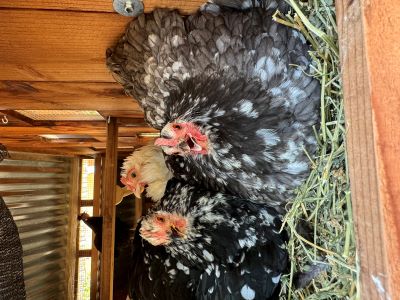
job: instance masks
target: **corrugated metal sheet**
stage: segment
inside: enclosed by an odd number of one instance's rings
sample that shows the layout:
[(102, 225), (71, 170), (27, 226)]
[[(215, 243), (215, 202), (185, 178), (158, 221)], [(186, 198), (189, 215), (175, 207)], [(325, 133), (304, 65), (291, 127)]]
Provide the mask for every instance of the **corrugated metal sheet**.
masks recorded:
[(67, 232), (70, 180), (70, 159), (45, 155), (29, 154), (10, 152), (11, 158), (0, 163), (0, 192), (11, 212), (18, 227), (23, 248), (24, 273), (27, 295), (28, 299), (41, 300), (66, 299), (66, 260)]

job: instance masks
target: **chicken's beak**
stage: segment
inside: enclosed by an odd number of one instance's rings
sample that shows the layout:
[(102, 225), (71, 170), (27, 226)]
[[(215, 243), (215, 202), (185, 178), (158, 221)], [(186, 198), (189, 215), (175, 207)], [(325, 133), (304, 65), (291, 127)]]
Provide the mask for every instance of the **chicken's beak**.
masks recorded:
[(141, 196), (144, 190), (144, 186), (140, 184), (137, 184), (134, 190), (133, 191), (134, 194), (136, 198), (141, 198)]
[(171, 227), (171, 231), (173, 236), (183, 238), (185, 237), (185, 234), (180, 231), (179, 228), (172, 224)]
[(183, 141), (179, 144), (179, 147), (184, 151), (192, 151), (199, 152), (203, 150), (201, 146), (197, 143), (196, 139), (194, 138), (189, 134), (187, 137), (187, 139)]
[(188, 152), (190, 151), (190, 147), (186, 141), (181, 141), (177, 146), (177, 147), (181, 152), (186, 153), (184, 152)]

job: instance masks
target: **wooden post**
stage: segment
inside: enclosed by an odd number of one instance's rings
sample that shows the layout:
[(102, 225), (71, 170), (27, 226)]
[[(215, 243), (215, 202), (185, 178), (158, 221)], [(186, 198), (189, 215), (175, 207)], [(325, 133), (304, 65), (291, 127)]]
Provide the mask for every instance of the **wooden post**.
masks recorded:
[[(95, 158), (95, 166), (94, 183), (93, 206), (93, 216), (100, 216), (100, 203), (101, 187), (102, 165), (102, 156), (98, 154)], [(90, 296), (90, 300), (96, 300), (96, 297), (98, 285), (98, 268), (99, 252), (93, 245), (91, 253), (91, 280), (90, 289), (91, 287)], [(94, 240), (94, 234), (93, 236), (93, 242)]]
[(104, 193), (101, 201), (103, 219), (101, 267), (101, 274), (100, 299), (105, 300), (111, 300), (113, 297), (113, 282), (114, 260), (115, 219), (116, 212), (115, 203), (115, 190), (116, 182), (117, 160), (118, 127), (116, 118), (110, 118), (107, 127), (107, 142), (106, 155), (104, 167), (104, 176), (103, 189)]
[(138, 221), (141, 217), (143, 213), (143, 199), (135, 197), (135, 220), (133, 225), (136, 226), (136, 225)]
[(400, 193), (400, 174), (397, 169), (399, 160), (400, 140), (400, 132), (398, 128), (400, 109), (400, 49), (398, 41), (400, 34), (400, 8), (396, 0), (336, 0), (345, 105), (346, 121), (348, 130), (347, 143), (353, 207), (357, 238), (357, 245), (361, 268), (361, 299), (397, 299), (400, 294), (400, 218), (400, 205), (398, 201)]
[(78, 222), (77, 218), (78, 214), (79, 198), (80, 161), (81, 160), (77, 157), (71, 159), (70, 182), (69, 212), (68, 231), (67, 242), (66, 265), (67, 289), (67, 299), (71, 300), (75, 299), (75, 277), (76, 271), (77, 249), (77, 238), (78, 240), (77, 232)]

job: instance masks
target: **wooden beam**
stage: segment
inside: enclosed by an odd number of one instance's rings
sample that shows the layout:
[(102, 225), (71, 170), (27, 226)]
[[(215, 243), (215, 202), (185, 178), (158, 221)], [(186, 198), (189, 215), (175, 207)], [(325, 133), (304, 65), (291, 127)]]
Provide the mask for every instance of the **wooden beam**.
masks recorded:
[[(106, 127), (86, 126), (60, 126), (38, 127), (22, 127), (24, 126), (17, 127), (5, 126), (1, 126), (0, 137), (9, 137), (22, 135), (25, 136), (33, 135), (54, 134), (78, 134), (96, 136), (102, 136), (106, 135)], [(120, 136), (136, 136), (137, 133), (150, 132), (158, 132), (157, 130), (149, 127), (122, 127), (120, 131)]]
[[(79, 262), (80, 246), (79, 248), (80, 238), (81, 222), (77, 222), (77, 231), (76, 246), (75, 244), (76, 250), (75, 273), (75, 281), (76, 283), (79, 277)], [(80, 214), (82, 189), (82, 177), (83, 173), (82, 164), (82, 159), (78, 157), (79, 161), (79, 172), (76, 177), (77, 177), (78, 183), (78, 195), (77, 200), (78, 204), (77, 206), (78, 214)], [(77, 297), (78, 289), (78, 284), (75, 284), (74, 293), (74, 299), (78, 298)]]
[(68, 180), (65, 178), (44, 177), (35, 178), (29, 177), (28, 177), (26, 178), (1, 178), (1, 183), (4, 184), (23, 184), (21, 183), (35, 184), (39, 183), (40, 184), (47, 184), (51, 183), (58, 184), (67, 184)]
[[(60, 58), (60, 62), (49, 62), (42, 58), (42, 61), (10, 62), (0, 61), (0, 81), (10, 80), (15, 81), (46, 81), (50, 82), (65, 81), (90, 82), (113, 82), (113, 77), (108, 71), (105, 66), (105, 57), (102, 61), (96, 62), (100, 58), (97, 58), (93, 61), (78, 61), (78, 62)], [(4, 54), (5, 49), (0, 49), (0, 55)], [(4, 17), (0, 10), (0, 18)], [(2, 35), (0, 31), (0, 38), (4, 39)], [(5, 25), (0, 22), (0, 27)], [(29, 37), (22, 37), (22, 39), (26, 39)], [(17, 54), (22, 56), (25, 54)], [(36, 59), (40, 61), (40, 57)]]
[[(138, 117), (143, 117), (143, 113), (137, 102), (132, 98), (126, 95), (120, 85), (114, 82), (107, 83), (99, 82), (95, 83), (91, 82), (39, 82), (17, 81), (0, 81), (0, 110), (19, 110), (28, 109), (33, 110), (38, 109), (65, 110), (63, 109), (86, 110), (122, 111), (126, 111), (131, 115)], [(103, 60), (102, 64), (106, 64)]]
[(78, 237), (77, 234), (78, 223), (77, 219), (78, 211), (79, 189), (79, 174), (80, 166), (78, 157), (71, 159), (70, 182), (69, 213), (68, 230), (67, 243), (66, 252), (67, 250), (66, 259), (66, 276), (67, 278), (66, 283), (67, 299), (71, 300), (75, 299), (74, 291), (75, 289), (75, 272), (77, 256), (77, 251), (76, 242)]
[[(0, 110), (0, 120), (1, 118), (2, 120), (5, 115), (8, 120), (7, 126), (19, 126), (24, 125), (24, 126), (28, 125), (28, 126), (33, 124), (33, 120), (13, 110)], [(1, 100), (1, 95), (0, 98)], [(0, 84), (1, 86), (1, 82)]]
[[(4, 111), (3, 111), (1, 112), (0, 113), (0, 128), (6, 126), (28, 126), (31, 125), (18, 119), (8, 114), (4, 113)], [(5, 123), (2, 122), (4, 121)]]
[[(102, 156), (98, 154), (95, 158), (95, 164), (94, 183), (93, 206), (93, 216), (100, 216), (100, 204), (101, 186), (102, 164)], [(90, 295), (90, 299), (96, 299), (96, 297), (98, 286), (98, 267), (99, 253), (97, 249), (93, 246), (94, 238), (93, 234), (91, 257), (91, 272)]]
[(357, 236), (357, 247), (360, 260), (361, 299), (394, 299), (400, 295), (400, 218), (400, 206), (397, 198), (400, 193), (400, 177), (397, 167), (398, 155), (400, 148), (400, 135), (397, 126), (400, 109), (400, 91), (398, 83), (400, 79), (400, 51), (396, 42), (400, 33), (400, 9), (396, 1), (386, 0), (340, 0), (336, 2), (345, 104), (347, 129), (348, 127), (347, 145), (354, 218)]
[(25, 189), (11, 190), (1, 191), (1, 195), (5, 197), (14, 196), (21, 196), (25, 197), (38, 196), (43, 196), (52, 194), (53, 195), (57, 195), (61, 196), (66, 194), (69, 191), (65, 188), (53, 188), (49, 193), (49, 189), (38, 189), (36, 190), (27, 188)]
[(55, 156), (45, 155), (37, 153), (22, 153), (11, 151), (9, 151), (9, 152), (11, 159), (16, 160), (24, 160), (37, 161), (54, 162), (58, 163), (63, 161), (63, 159), (59, 156)]
[[(154, 144), (155, 138), (137, 138), (134, 143), (130, 144), (125, 144), (119, 145), (118, 151), (132, 151), (137, 147), (141, 147), (141, 146)], [(96, 147), (96, 150), (100, 150), (104, 149), (102, 144), (101, 146)]]
[[(63, 121), (41, 120), (35, 120), (31, 126), (40, 127), (53, 127), (57, 126), (62, 127), (86, 127), (106, 129), (106, 117), (104, 120), (96, 121), (81, 120), (77, 121)], [(131, 118), (133, 119), (122, 118), (122, 121), (118, 120), (118, 124), (123, 128), (126, 127), (144, 128), (142, 127), (151, 128), (149, 125), (145, 124), (143, 118)], [(26, 124), (13, 126), (9, 124), (1, 126), (8, 127), (22, 127), (27, 126)]]
[(136, 226), (137, 223), (143, 214), (143, 199), (135, 197), (135, 217), (134, 224), (132, 225)]
[(30, 148), (22, 147), (8, 146), (9, 151), (10, 150), (22, 152), (27, 152), (32, 153), (32, 152), (44, 154), (60, 155), (65, 156), (93, 156), (97, 154), (102, 152), (100, 149), (99, 151), (89, 148), (66, 148), (68, 147), (62, 148)]
[(137, 113), (133, 111), (123, 110), (113, 110), (115, 111), (107, 110), (97, 110), (99, 114), (106, 118), (109, 116), (112, 117), (116, 117), (118, 118), (118, 122), (122, 122), (124, 121), (119, 119), (122, 118), (126, 118), (141, 119), (141, 122), (144, 122), (144, 115), (142, 111), (138, 115)]
[(150, 127), (145, 121), (143, 116), (140, 118), (134, 118), (118, 117), (118, 122), (120, 126), (132, 127), (136, 127), (140, 126), (145, 127)]
[[(106, 126), (106, 121), (104, 121), (108, 118), (104, 118), (106, 119), (103, 121), (51, 121), (51, 125), (48, 126), (69, 126), (78, 127), (85, 126), (98, 127), (105, 128)], [(138, 128), (153, 128), (144, 122), (144, 121), (143, 117), (139, 118), (122, 118), (122, 120), (117, 119), (118, 124), (120, 128), (124, 129), (126, 127), (133, 128), (131, 127)], [(38, 121), (37, 125), (41, 126), (41, 121)], [(109, 116), (112, 117), (114, 116)], [(47, 122), (49, 121), (44, 121)], [(47, 125), (42, 125), (45, 126)]]
[[(104, 149), (106, 148), (106, 144), (102, 142), (72, 142), (56, 143), (41, 141), (24, 141), (12, 140), (6, 139), (8, 140), (2, 140), (2, 143), (8, 147), (12, 147), (31, 148), (33, 149), (38, 148), (63, 148), (67, 147), (74, 148), (85, 148)], [(118, 148), (133, 148), (136, 144), (135, 142), (129, 143), (123, 142), (118, 143)]]
[[(87, 142), (98, 142), (100, 141), (94, 138), (83, 138), (85, 137), (79, 138), (69, 138), (51, 139), (47, 138), (39, 136), (38, 136), (40, 139), (40, 141), (49, 143), (54, 144), (76, 143)], [(21, 139), (24, 140), (26, 139)]]
[(64, 173), (67, 171), (66, 168), (62, 167), (52, 167), (32, 166), (19, 165), (17, 166), (9, 165), (5, 165), (1, 164), (0, 167), (0, 172), (13, 172), (34, 173)]
[[(6, 0), (2, 0), (0, 3), (0, 7), (7, 8), (25, 8), (59, 10), (87, 11), (106, 12), (111, 12), (115, 13), (112, 6), (112, 1), (106, 0), (98, 0), (95, 4), (89, 0), (65, 0), (61, 1), (43, 0), (20, 1)], [(182, 13), (191, 13), (198, 9), (198, 7), (204, 3), (204, 0), (144, 0), (145, 13), (151, 11), (156, 7), (173, 8), (179, 8)]]
[[(119, 137), (118, 140), (119, 143), (127, 143), (134, 144), (138, 139), (142, 139), (135, 136), (136, 137)], [(98, 141), (106, 143), (107, 139), (107, 137), (99, 136), (100, 137), (96, 137), (96, 138)]]
[(22, 142), (21, 143), (37, 142), (39, 142), (43, 141), (39, 136), (25, 137), (25, 136), (22, 138), (18, 137), (12, 138), (1, 138), (1, 140), (2, 144), (6, 145), (9, 144)]
[(115, 224), (115, 216), (116, 212), (115, 201), (115, 191), (117, 168), (117, 150), (118, 128), (117, 121), (115, 118), (111, 118), (107, 128), (107, 145), (104, 169), (104, 178), (103, 187), (104, 195), (101, 203), (103, 219), (101, 267), (100, 299), (111, 300), (113, 296), (113, 282), (114, 260)]

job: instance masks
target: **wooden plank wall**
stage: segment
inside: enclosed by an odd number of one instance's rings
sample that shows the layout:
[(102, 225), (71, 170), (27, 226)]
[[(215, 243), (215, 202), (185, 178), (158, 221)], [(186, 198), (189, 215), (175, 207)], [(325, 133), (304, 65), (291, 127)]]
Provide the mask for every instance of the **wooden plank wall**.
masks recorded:
[[(29, 10), (1, 9), (0, 14), (0, 34), (6, 42), (1, 44), (0, 50), (4, 55), (1, 63), (0, 80), (66, 81), (77, 82), (81, 81), (104, 82), (112, 82), (113, 80), (106, 68), (104, 62), (106, 49), (114, 44), (123, 31), (130, 19), (121, 17), (115, 14), (102, 13), (74, 12), (43, 10)], [(29, 26), (29, 31), (25, 29)]]
[[(122, 151), (131, 151), (134, 146), (141, 146), (152, 142), (152, 138), (137, 138), (142, 133), (157, 132), (143, 123), (143, 113), (138, 104), (130, 97), (126, 96), (121, 86), (115, 82), (105, 64), (106, 49), (113, 46), (123, 33), (131, 18), (121, 16), (113, 11), (112, 0), (101, 0), (94, 2), (86, 0), (72, 0), (62, 1), (40, 0), (22, 1), (2, 0), (0, 6), (0, 111), (10, 117), (11, 122), (6, 125), (1, 124), (0, 139), (10, 150), (43, 152), (62, 155), (95, 155), (104, 151), (105, 141), (82, 141), (55, 144), (38, 136), (42, 134), (88, 133), (96, 139), (105, 137), (105, 123), (88, 128), (88, 122), (81, 124), (75, 122), (65, 125), (55, 122), (51, 124), (37, 124), (23, 117), (22, 127), (17, 128), (21, 123), (15, 118), (21, 118), (14, 110), (38, 109), (63, 110), (67, 109), (84, 110), (96, 110), (103, 116), (121, 117), (120, 136), (118, 148)], [(200, 6), (203, 0), (148, 0), (144, 2), (146, 12), (157, 7), (179, 7), (183, 13), (192, 12)], [(127, 140), (122, 137), (135, 137), (135, 140)]]
[(358, 253), (361, 265), (361, 299), (397, 299), (400, 294), (400, 222), (398, 216), (400, 212), (399, 198), (400, 192), (400, 176), (397, 168), (400, 146), (400, 133), (397, 128), (400, 112), (400, 49), (398, 41), (400, 34), (400, 7), (397, 1), (387, 0), (338, 0), (336, 3), (340, 45), (347, 125), (348, 129), (347, 144), (350, 168), (351, 187), (357, 238)]
[[(74, 0), (62, 1), (40, 0), (24, 1), (2, 0), (0, 4), (0, 100), (0, 110), (11, 109), (50, 109), (64, 109), (72, 107), (76, 109), (115, 110), (130, 110), (140, 112), (136, 103), (124, 94), (121, 88), (113, 79), (105, 65), (105, 53), (107, 48), (113, 46), (124, 31), (127, 24), (131, 19), (119, 15), (112, 10), (112, 0), (101, 0), (94, 2), (86, 0)], [(194, 11), (202, 4), (204, 0), (148, 0), (144, 2), (146, 12), (157, 7), (177, 7), (185, 14)]]

